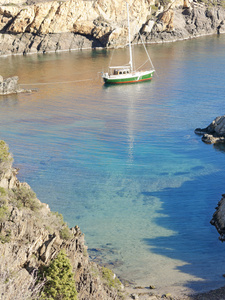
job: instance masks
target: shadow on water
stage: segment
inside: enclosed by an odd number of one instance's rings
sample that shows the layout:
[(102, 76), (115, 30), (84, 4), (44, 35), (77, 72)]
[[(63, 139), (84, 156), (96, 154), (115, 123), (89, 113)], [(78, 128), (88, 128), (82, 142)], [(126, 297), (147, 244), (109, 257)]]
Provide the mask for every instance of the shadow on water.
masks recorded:
[(210, 223), (218, 199), (216, 195), (221, 190), (222, 186), (221, 181), (217, 179), (223, 175), (216, 173), (216, 175), (208, 175), (186, 182), (178, 188), (167, 188), (158, 192), (143, 192), (144, 198), (144, 205), (148, 206), (152, 200), (152, 196), (160, 199), (162, 203), (162, 209), (159, 213), (166, 213), (166, 216), (156, 218), (155, 223), (160, 226), (166, 228), (176, 233), (172, 236), (167, 236), (152, 238), (146, 238), (142, 240), (149, 246), (149, 251), (172, 259), (181, 261), (184, 265), (176, 267), (179, 272), (186, 273), (201, 281), (189, 281), (185, 283), (186, 287), (191, 289), (195, 292), (205, 291), (211, 289), (220, 287), (224, 284), (222, 275), (225, 270), (224, 245), (218, 239), (218, 235), (214, 227)]
[(223, 143), (219, 143), (221, 144), (214, 144), (214, 146), (213, 146), (216, 151), (219, 151), (225, 153), (225, 144)]

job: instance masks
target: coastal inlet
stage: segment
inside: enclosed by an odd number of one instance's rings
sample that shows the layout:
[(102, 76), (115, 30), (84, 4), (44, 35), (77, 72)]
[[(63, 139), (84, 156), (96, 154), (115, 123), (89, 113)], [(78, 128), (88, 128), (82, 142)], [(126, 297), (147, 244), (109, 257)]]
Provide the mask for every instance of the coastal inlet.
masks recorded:
[[(1, 58), (1, 75), (5, 78), (17, 75), (23, 88), (38, 88), (36, 93), (25, 93), (0, 96), (0, 118), (1, 138), (7, 142), (15, 158), (15, 167), (20, 168), (19, 179), (29, 184), (42, 202), (49, 204), (51, 210), (61, 212), (71, 228), (78, 225), (85, 234), (85, 241), (90, 249), (101, 249), (95, 253), (103, 264), (114, 266), (113, 271), (118, 277), (127, 279), (136, 286), (146, 286), (154, 285), (156, 292), (190, 293), (224, 286), (224, 246), (218, 239), (218, 233), (210, 223), (217, 203), (224, 191), (225, 177), (223, 167), (225, 163), (224, 153), (211, 145), (206, 144), (193, 132), (196, 127), (204, 128), (221, 114), (221, 109), (224, 105), (224, 86), (220, 78), (225, 78), (225, 35), (200, 38), (176, 43), (148, 45), (147, 48), (158, 74), (149, 82), (133, 85), (116, 86), (106, 87), (96, 74), (107, 68), (112, 57), (114, 63), (119, 65), (125, 61), (128, 56), (128, 49), (86, 51), (39, 55), (13, 56)], [(134, 49), (137, 66), (143, 61), (144, 49), (137, 45)]]

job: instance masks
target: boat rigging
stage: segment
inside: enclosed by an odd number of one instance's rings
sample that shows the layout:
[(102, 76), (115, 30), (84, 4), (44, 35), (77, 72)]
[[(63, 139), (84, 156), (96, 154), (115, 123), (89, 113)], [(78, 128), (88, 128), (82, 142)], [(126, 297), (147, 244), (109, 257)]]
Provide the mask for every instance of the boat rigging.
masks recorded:
[(127, 17), (128, 31), (129, 53), (129, 61), (128, 65), (122, 66), (117, 66), (109, 67), (109, 71), (105, 73), (101, 74), (105, 84), (115, 84), (130, 83), (134, 83), (151, 80), (155, 71), (152, 63), (146, 48), (141, 37), (141, 40), (148, 57), (148, 59), (151, 63), (152, 69), (143, 71), (134, 70), (132, 52), (131, 44), (130, 31), (129, 10), (129, 5), (127, 2)]

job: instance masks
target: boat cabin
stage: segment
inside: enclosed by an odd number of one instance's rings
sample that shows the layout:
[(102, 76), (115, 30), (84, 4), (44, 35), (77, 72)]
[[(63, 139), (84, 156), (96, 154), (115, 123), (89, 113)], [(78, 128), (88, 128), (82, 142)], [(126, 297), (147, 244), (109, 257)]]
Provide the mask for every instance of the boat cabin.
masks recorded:
[(109, 74), (112, 75), (122, 75), (129, 74), (131, 73), (130, 66), (126, 67), (128, 66), (119, 66), (115, 67), (110, 67), (109, 70), (110, 70)]

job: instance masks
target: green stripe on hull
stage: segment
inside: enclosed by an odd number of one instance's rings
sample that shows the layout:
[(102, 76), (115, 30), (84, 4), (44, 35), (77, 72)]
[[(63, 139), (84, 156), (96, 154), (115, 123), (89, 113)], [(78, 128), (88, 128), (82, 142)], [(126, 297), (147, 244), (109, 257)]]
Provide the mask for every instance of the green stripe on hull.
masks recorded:
[(103, 78), (105, 83), (108, 84), (114, 84), (131, 83), (137, 83), (143, 81), (151, 80), (153, 75), (153, 72), (151, 72), (151, 73), (140, 76), (133, 77), (121, 78)]

